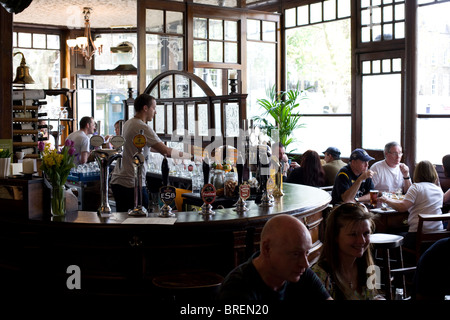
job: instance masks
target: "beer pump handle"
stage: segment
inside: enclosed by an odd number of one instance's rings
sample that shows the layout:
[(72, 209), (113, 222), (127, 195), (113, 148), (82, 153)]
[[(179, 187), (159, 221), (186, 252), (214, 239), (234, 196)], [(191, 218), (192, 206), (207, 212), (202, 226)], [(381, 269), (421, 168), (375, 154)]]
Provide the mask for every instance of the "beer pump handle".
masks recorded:
[(236, 166), (238, 175), (238, 183), (240, 186), (243, 182), (243, 172), (244, 164), (242, 156), (239, 156)]
[(204, 185), (209, 183), (210, 167), (209, 162), (209, 158), (206, 157), (203, 161), (202, 168), (203, 169)]
[(161, 169), (162, 177), (162, 181), (164, 186), (168, 186), (168, 185), (169, 167), (167, 158), (165, 155), (164, 158), (162, 162)]

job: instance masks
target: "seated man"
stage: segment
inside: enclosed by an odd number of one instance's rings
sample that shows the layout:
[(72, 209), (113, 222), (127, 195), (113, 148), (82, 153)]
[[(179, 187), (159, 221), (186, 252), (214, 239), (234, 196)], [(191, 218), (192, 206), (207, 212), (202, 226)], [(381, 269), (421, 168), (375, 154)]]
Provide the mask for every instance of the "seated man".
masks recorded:
[(339, 149), (334, 147), (330, 147), (323, 152), (325, 156), (324, 159), (326, 163), (323, 166), (325, 174), (325, 186), (330, 186), (334, 185), (335, 178), (340, 169), (347, 164), (341, 160), (340, 155), (341, 153)]
[(371, 166), (372, 171), (376, 172), (373, 178), (374, 188), (380, 191), (395, 192), (400, 189), (405, 194), (411, 185), (411, 181), (408, 166), (403, 163), (400, 163), (403, 153), (402, 152), (402, 147), (396, 142), (390, 142), (385, 145), (384, 151), (385, 159), (376, 163)]
[(358, 201), (370, 201), (370, 190), (374, 188), (372, 180), (373, 172), (374, 171), (368, 170), (369, 162), (370, 160), (374, 160), (364, 149), (355, 149), (351, 154), (349, 164), (344, 167), (338, 172), (332, 192), (332, 199), (331, 203), (334, 204)]
[(295, 301), (332, 299), (314, 272), (309, 268), (308, 253), (312, 246), (310, 233), (300, 220), (289, 215), (282, 214), (271, 218), (265, 225), (261, 234), (260, 252), (256, 253), (246, 262), (242, 264), (229, 273), (220, 287), (219, 300), (243, 300), (247, 301), (254, 300), (266, 301), (287, 300)]
[[(450, 178), (450, 155), (445, 155), (442, 160), (444, 172), (444, 174), (446, 178)], [(444, 194), (444, 198), (443, 201), (445, 205), (444, 207), (448, 207), (448, 206), (450, 202), (450, 187), (449, 190), (448, 188)]]

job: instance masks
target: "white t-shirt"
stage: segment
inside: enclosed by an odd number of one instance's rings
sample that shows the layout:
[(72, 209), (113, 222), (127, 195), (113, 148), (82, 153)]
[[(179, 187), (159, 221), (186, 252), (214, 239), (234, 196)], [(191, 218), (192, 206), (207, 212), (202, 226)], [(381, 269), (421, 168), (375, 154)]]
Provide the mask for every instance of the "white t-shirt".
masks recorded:
[(82, 152), (90, 152), (90, 140), (89, 138), (84, 131), (80, 130), (72, 132), (66, 139), (66, 140), (70, 140), (74, 141), (74, 147), (76, 151), (77, 154), (74, 159), (74, 165), (78, 165), (80, 161), (80, 157)]
[(395, 192), (399, 189), (403, 190), (403, 186), (404, 182), (403, 175), (400, 169), (400, 166), (398, 165), (394, 168), (389, 167), (385, 160), (384, 160), (374, 163), (370, 169), (373, 171), (377, 172), (372, 178), (373, 183), (376, 190), (380, 191), (391, 192)]
[[(418, 183), (413, 183), (406, 193), (404, 200), (408, 200), (414, 204), (408, 209), (409, 213), (408, 220), (409, 232), (417, 232), (418, 222), (418, 214), (429, 214), (431, 215), (442, 214), (443, 198), (443, 192), (441, 188), (433, 183), (425, 182)], [(433, 221), (431, 222), (424, 222), (423, 229), (424, 232), (439, 230), (443, 229), (442, 221)]]
[(132, 162), (133, 155), (139, 150), (133, 145), (133, 138), (143, 130), (143, 135), (147, 138), (146, 145), (142, 151), (145, 158), (142, 170), (142, 186), (145, 186), (145, 179), (148, 166), (148, 163), (150, 148), (161, 140), (153, 130), (142, 120), (135, 118), (131, 118), (124, 123), (123, 130), (123, 136), (125, 140), (125, 143), (123, 147), (123, 156), (121, 162), (121, 167), (117, 167), (118, 162), (116, 162), (116, 167), (112, 173), (111, 184), (118, 184), (128, 188), (134, 188), (135, 184), (134, 171), (134, 166)]

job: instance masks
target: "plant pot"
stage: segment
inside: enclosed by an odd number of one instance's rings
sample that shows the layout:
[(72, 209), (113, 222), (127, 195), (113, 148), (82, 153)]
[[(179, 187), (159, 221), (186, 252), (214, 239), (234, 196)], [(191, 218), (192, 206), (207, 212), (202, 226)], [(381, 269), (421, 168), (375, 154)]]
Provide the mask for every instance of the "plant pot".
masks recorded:
[(9, 176), (10, 168), (10, 164), (11, 158), (0, 158), (0, 178), (6, 178)]

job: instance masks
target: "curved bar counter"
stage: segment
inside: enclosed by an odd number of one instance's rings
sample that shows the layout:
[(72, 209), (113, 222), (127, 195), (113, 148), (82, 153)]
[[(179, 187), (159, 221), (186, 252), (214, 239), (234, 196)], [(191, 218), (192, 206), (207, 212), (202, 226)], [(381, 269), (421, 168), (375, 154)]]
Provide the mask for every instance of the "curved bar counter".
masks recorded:
[[(202, 270), (215, 272), (224, 276), (236, 266), (247, 259), (258, 247), (260, 233), (265, 223), (271, 216), (282, 213), (294, 215), (303, 221), (311, 232), (313, 243), (310, 259), (317, 259), (321, 247), (322, 211), (327, 208), (331, 198), (328, 193), (320, 189), (301, 185), (284, 184), (284, 197), (276, 199), (273, 207), (260, 207), (252, 201), (247, 202), (248, 211), (240, 215), (232, 208), (215, 210), (215, 216), (205, 217), (196, 212), (176, 212), (176, 221), (172, 224), (148, 224), (153, 219), (139, 218), (130, 219), (126, 213), (114, 213), (111, 218), (101, 218), (94, 212), (72, 212), (61, 218), (23, 219), (13, 219), (2, 213), (0, 219), (0, 248), (2, 252), (0, 259), (0, 280), (8, 290), (29, 291), (51, 290), (56, 293), (95, 294), (156, 295), (150, 279), (157, 275), (195, 270)], [(78, 267), (81, 274), (81, 290), (71, 290), (65, 282)], [(150, 213), (149, 217), (157, 217), (157, 213)]]

